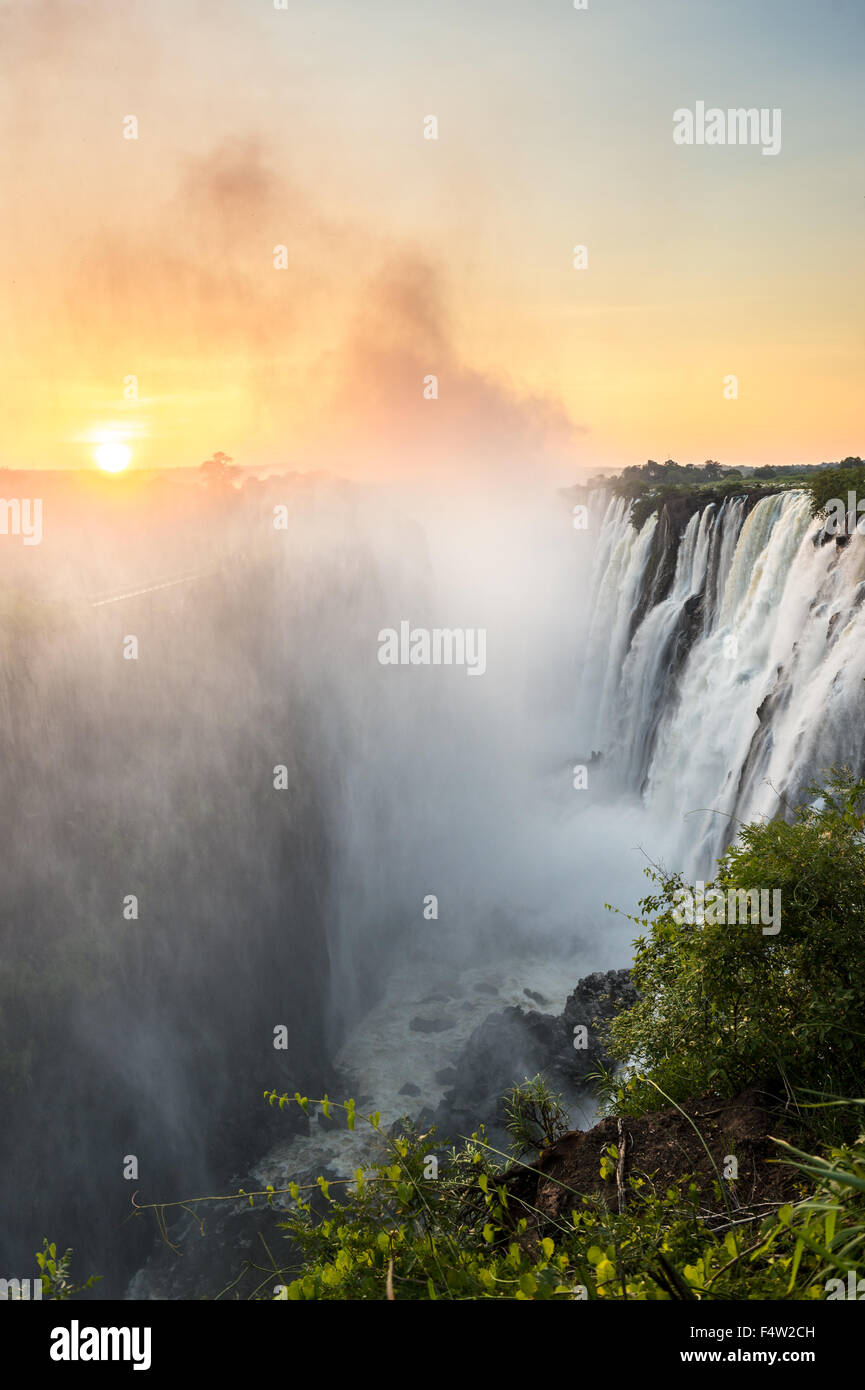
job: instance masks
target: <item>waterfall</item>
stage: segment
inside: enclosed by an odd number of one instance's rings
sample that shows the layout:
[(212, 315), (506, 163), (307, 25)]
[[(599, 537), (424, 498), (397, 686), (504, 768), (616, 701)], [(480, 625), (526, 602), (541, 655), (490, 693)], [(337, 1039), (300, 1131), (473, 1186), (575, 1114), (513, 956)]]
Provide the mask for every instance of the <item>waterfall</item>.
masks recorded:
[(671, 863), (692, 874), (709, 873), (742, 822), (788, 812), (832, 766), (847, 764), (857, 773), (865, 772), (865, 726), (861, 717), (865, 668), (865, 541), (858, 533), (839, 546), (811, 516), (808, 496), (799, 490), (764, 497), (753, 506), (744, 495), (701, 507), (685, 516), (679, 502), (650, 516), (638, 531), (631, 525), (629, 505), (616, 498), (604, 509), (596, 544), (592, 628), (582, 689), (584, 716), (611, 772), (616, 791), (639, 797)]

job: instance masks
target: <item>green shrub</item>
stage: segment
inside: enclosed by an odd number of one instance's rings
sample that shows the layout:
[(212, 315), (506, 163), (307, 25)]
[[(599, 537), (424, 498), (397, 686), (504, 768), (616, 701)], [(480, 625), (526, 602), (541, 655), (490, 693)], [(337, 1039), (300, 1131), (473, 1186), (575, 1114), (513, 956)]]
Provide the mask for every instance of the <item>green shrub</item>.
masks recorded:
[(626, 1079), (617, 1086), (616, 1103), (627, 1113), (662, 1107), (667, 1103), (643, 1077), (647, 1076), (676, 1101), (712, 1089), (727, 1097), (751, 1081), (773, 1078), (794, 1088), (809, 1087), (843, 1096), (855, 1095), (860, 1086), (863, 1031), (862, 1002), (865, 997), (865, 783), (837, 772), (815, 806), (798, 807), (791, 824), (779, 819), (747, 826), (719, 864), (714, 884), (722, 890), (762, 888), (781, 891), (781, 924), (777, 935), (768, 935), (757, 925), (691, 925), (674, 919), (684, 880), (648, 870), (660, 889), (641, 901), (642, 918), (631, 918), (649, 931), (636, 940), (633, 979), (641, 999), (611, 1022), (609, 1042), (613, 1055), (628, 1068)]
[(504, 1105), (507, 1118), (505, 1127), (511, 1139), (514, 1153), (518, 1156), (550, 1146), (565, 1134), (570, 1127), (569, 1118), (558, 1096), (554, 1094), (542, 1076), (539, 1074), (513, 1087), (505, 1094)]
[[(648, 1174), (628, 1178), (625, 1211), (613, 1211), (601, 1198), (570, 1192), (570, 1212), (556, 1219), (544, 1217), (514, 1195), (508, 1183), (515, 1171), (532, 1165), (506, 1165), (479, 1132), (448, 1153), (435, 1177), (429, 1170), (430, 1134), (419, 1134), (407, 1123), (398, 1134), (383, 1135), (378, 1117), (366, 1117), (390, 1151), (385, 1160), (355, 1174), (352, 1184), (335, 1185), (319, 1178), (314, 1201), (292, 1184), (293, 1207), (282, 1225), (300, 1254), (300, 1265), (273, 1269), (269, 1282), (280, 1277), (276, 1300), (303, 1301), (573, 1300), (653, 1301), (719, 1299), (805, 1300), (824, 1297), (822, 1255), (809, 1245), (805, 1204), (788, 1204), (761, 1221), (740, 1207), (731, 1221), (717, 1184), (713, 1199), (687, 1179), (659, 1192)], [(600, 1160), (600, 1177), (615, 1165), (616, 1150), (612, 1145)]]
[(846, 505), (849, 490), (855, 492), (858, 498), (865, 498), (865, 467), (860, 460), (851, 460), (847, 466), (842, 466), (822, 472), (809, 479), (808, 488), (813, 515), (826, 516), (829, 503), (835, 499), (843, 501)]
[(71, 1277), (71, 1260), (73, 1252), (70, 1247), (63, 1255), (58, 1256), (56, 1244), (43, 1237), (43, 1246), (41, 1251), (36, 1253), (42, 1287), (42, 1298), (55, 1301), (65, 1301), (90, 1288), (100, 1280), (101, 1276), (91, 1276), (83, 1283), (75, 1283)]

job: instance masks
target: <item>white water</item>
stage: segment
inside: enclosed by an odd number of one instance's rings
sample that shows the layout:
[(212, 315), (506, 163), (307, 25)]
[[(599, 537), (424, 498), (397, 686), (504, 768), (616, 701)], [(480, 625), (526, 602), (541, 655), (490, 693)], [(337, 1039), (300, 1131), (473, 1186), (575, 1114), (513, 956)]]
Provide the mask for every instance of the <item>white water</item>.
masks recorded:
[[(848, 763), (861, 772), (865, 747), (862, 716), (865, 657), (865, 539), (856, 533), (845, 548), (815, 544), (822, 525), (811, 520), (806, 494), (790, 492), (761, 500), (744, 521), (742, 499), (693, 515), (679, 543), (675, 576), (669, 596), (647, 612), (631, 637), (630, 628), (657, 521), (651, 516), (637, 536), (620, 501), (609, 504), (598, 539), (594, 599), (598, 637), (591, 645), (583, 697), (587, 720), (595, 717), (596, 740), (624, 792), (640, 797), (655, 847), (667, 856), (669, 866), (707, 875), (731, 836), (731, 825), (778, 813), (782, 798), (801, 799), (804, 787), (834, 765)], [(703, 599), (700, 632), (682, 637), (682, 612), (688, 601)], [(670, 662), (678, 633), (688, 652), (675, 674)]]
[[(383, 1129), (422, 1106), (435, 1110), (451, 1083), (441, 1084), (435, 1074), (458, 1059), (472, 1032), (490, 1015), (513, 1005), (559, 1015), (576, 982), (595, 968), (595, 953), (575, 953), (560, 960), (507, 958), (490, 967), (460, 971), (458, 983), (447, 969), (425, 968), (422, 979), (412, 966), (394, 972), (380, 1001), (351, 1033), (334, 1062), (349, 1087), (345, 1095), (367, 1098), (367, 1104), (358, 1103), (356, 1130), (349, 1132), (340, 1111), (334, 1112), (341, 1123), (326, 1131), (313, 1122), (309, 1136), (296, 1137), (273, 1147), (252, 1171), (251, 1177), (260, 1189), (269, 1184), (280, 1190), (300, 1174), (324, 1171), (343, 1175), (383, 1158), (383, 1144), (361, 1115), (378, 1111)], [(412, 1030), (411, 1019), (419, 1017), (450, 1025), (434, 1035)], [(596, 1108), (588, 1096), (581, 1112), (572, 1114), (572, 1122), (582, 1128), (591, 1126)], [(405, 1082), (417, 1087), (418, 1097), (402, 1093)]]

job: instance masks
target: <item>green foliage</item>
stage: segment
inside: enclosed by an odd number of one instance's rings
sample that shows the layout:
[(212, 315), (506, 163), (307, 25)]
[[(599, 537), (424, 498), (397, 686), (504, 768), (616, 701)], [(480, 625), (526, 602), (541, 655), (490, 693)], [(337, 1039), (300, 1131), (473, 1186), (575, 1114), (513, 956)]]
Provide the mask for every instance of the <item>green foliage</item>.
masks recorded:
[(838, 499), (846, 505), (849, 490), (855, 492), (858, 498), (865, 498), (865, 464), (861, 459), (847, 458), (837, 468), (818, 473), (809, 480), (808, 489), (813, 515), (826, 516), (829, 502)]
[[(280, 1273), (279, 1301), (459, 1300), (506, 1299), (521, 1301), (586, 1299), (653, 1301), (719, 1299), (804, 1300), (825, 1297), (824, 1273), (856, 1257), (862, 1230), (861, 1190), (842, 1186), (847, 1175), (858, 1179), (863, 1173), (862, 1142), (822, 1160), (803, 1156), (809, 1164), (826, 1164), (825, 1187), (808, 1199), (757, 1215), (740, 1206), (733, 1221), (724, 1209), (719, 1184), (709, 1197), (687, 1178), (662, 1192), (648, 1174), (629, 1178), (625, 1211), (615, 1211), (601, 1198), (573, 1192), (560, 1183), (568, 1198), (565, 1214), (556, 1219), (545, 1217), (514, 1193), (512, 1179), (530, 1164), (506, 1165), (479, 1132), (447, 1152), (436, 1177), (427, 1176), (431, 1134), (419, 1134), (406, 1123), (386, 1138), (386, 1159), (357, 1174), (338, 1199), (320, 1182), (318, 1198), (303, 1199), (295, 1187), (294, 1204), (283, 1226), (301, 1256), (301, 1267)], [(612, 1145), (601, 1159), (601, 1176), (613, 1180), (616, 1151)]]
[(691, 498), (700, 506), (721, 502), (731, 496), (755, 493), (760, 497), (791, 489), (808, 488), (814, 498), (846, 497), (848, 487), (854, 486), (850, 469), (862, 460), (848, 458), (836, 467), (842, 471), (842, 478), (827, 486), (824, 480), (836, 477), (822, 465), (799, 465), (755, 468), (751, 477), (744, 477), (740, 469), (726, 467), (710, 460), (701, 466), (691, 464), (681, 465), (670, 459), (661, 465), (650, 459), (645, 465), (625, 467), (617, 478), (602, 481), (618, 496), (631, 501), (630, 523), (639, 531), (647, 519), (667, 502), (682, 498)]
[(681, 465), (674, 460), (668, 459), (662, 464), (650, 459), (645, 465), (629, 466), (623, 469), (619, 481), (627, 486), (635, 485), (641, 488), (649, 484), (682, 485), (690, 487), (709, 482), (716, 482), (729, 474), (741, 477), (739, 470), (728, 469), (716, 461), (708, 460), (702, 465), (689, 464)]
[(611, 1021), (609, 1042), (613, 1055), (628, 1066), (628, 1075), (616, 1088), (615, 1106), (627, 1114), (666, 1105), (646, 1075), (668, 1096), (680, 1101), (709, 1089), (729, 1096), (754, 1079), (773, 1078), (794, 1088), (811, 1087), (849, 1097), (860, 1084), (863, 1029), (861, 1005), (865, 992), (865, 783), (837, 771), (816, 805), (799, 807), (791, 823), (779, 820), (744, 827), (737, 842), (719, 862), (715, 885), (721, 888), (781, 890), (781, 928), (777, 935), (764, 935), (760, 925), (690, 925), (674, 920), (675, 897), (684, 880), (647, 870), (660, 889), (641, 901), (642, 917), (631, 919), (649, 932), (636, 940), (633, 979), (641, 997), (637, 1004)]
[(48, 1242), (44, 1237), (42, 1251), (35, 1253), (42, 1284), (42, 1298), (57, 1301), (67, 1300), (88, 1289), (100, 1280), (101, 1276), (91, 1276), (83, 1283), (73, 1282), (70, 1276), (72, 1249), (67, 1249), (65, 1253), (58, 1257), (56, 1244)]
[(635, 483), (615, 483), (612, 488), (616, 495), (630, 499), (632, 503), (629, 519), (632, 526), (639, 531), (649, 516), (661, 509), (666, 502), (681, 498), (691, 499), (701, 507), (711, 503), (718, 504), (730, 497), (755, 492), (761, 497), (787, 490), (803, 485), (803, 480), (796, 478), (786, 478), (769, 484), (751, 479), (743, 479), (731, 469), (722, 480), (715, 482), (696, 482), (685, 485), (675, 484), (650, 485)]
[(505, 1126), (511, 1138), (513, 1150), (517, 1156), (553, 1145), (570, 1127), (568, 1116), (557, 1095), (553, 1093), (542, 1076), (539, 1074), (511, 1088), (504, 1097), (504, 1105), (507, 1118)]
[(796, 1279), (802, 1257), (807, 1252), (816, 1257), (806, 1285), (821, 1283), (850, 1271), (860, 1271), (865, 1260), (865, 1134), (860, 1133), (854, 1143), (831, 1147), (824, 1155), (811, 1155), (783, 1141), (778, 1141), (791, 1157), (788, 1161), (811, 1181), (818, 1180), (814, 1195), (790, 1209), (779, 1211), (779, 1222), (788, 1229), (796, 1241), (790, 1284)]

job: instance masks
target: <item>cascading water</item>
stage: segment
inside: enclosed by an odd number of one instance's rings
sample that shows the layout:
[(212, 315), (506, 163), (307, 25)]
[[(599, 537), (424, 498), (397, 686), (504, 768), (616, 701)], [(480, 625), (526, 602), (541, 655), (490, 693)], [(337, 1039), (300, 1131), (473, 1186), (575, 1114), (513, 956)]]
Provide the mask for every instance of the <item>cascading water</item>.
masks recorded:
[[(609, 502), (600, 527), (593, 598), (596, 638), (590, 645), (583, 705), (619, 790), (639, 795), (654, 833), (674, 866), (693, 874), (708, 874), (741, 822), (776, 814), (833, 766), (847, 764), (860, 773), (865, 765), (865, 730), (861, 716), (865, 654), (865, 541), (858, 533), (839, 546), (811, 516), (807, 495), (793, 491), (761, 498), (748, 513), (744, 496), (695, 510), (672, 537), (676, 565), (667, 592), (645, 610), (645, 595), (665, 557), (659, 553), (660, 518), (653, 513), (636, 532), (624, 502)], [(606, 642), (596, 637), (606, 627)]]

